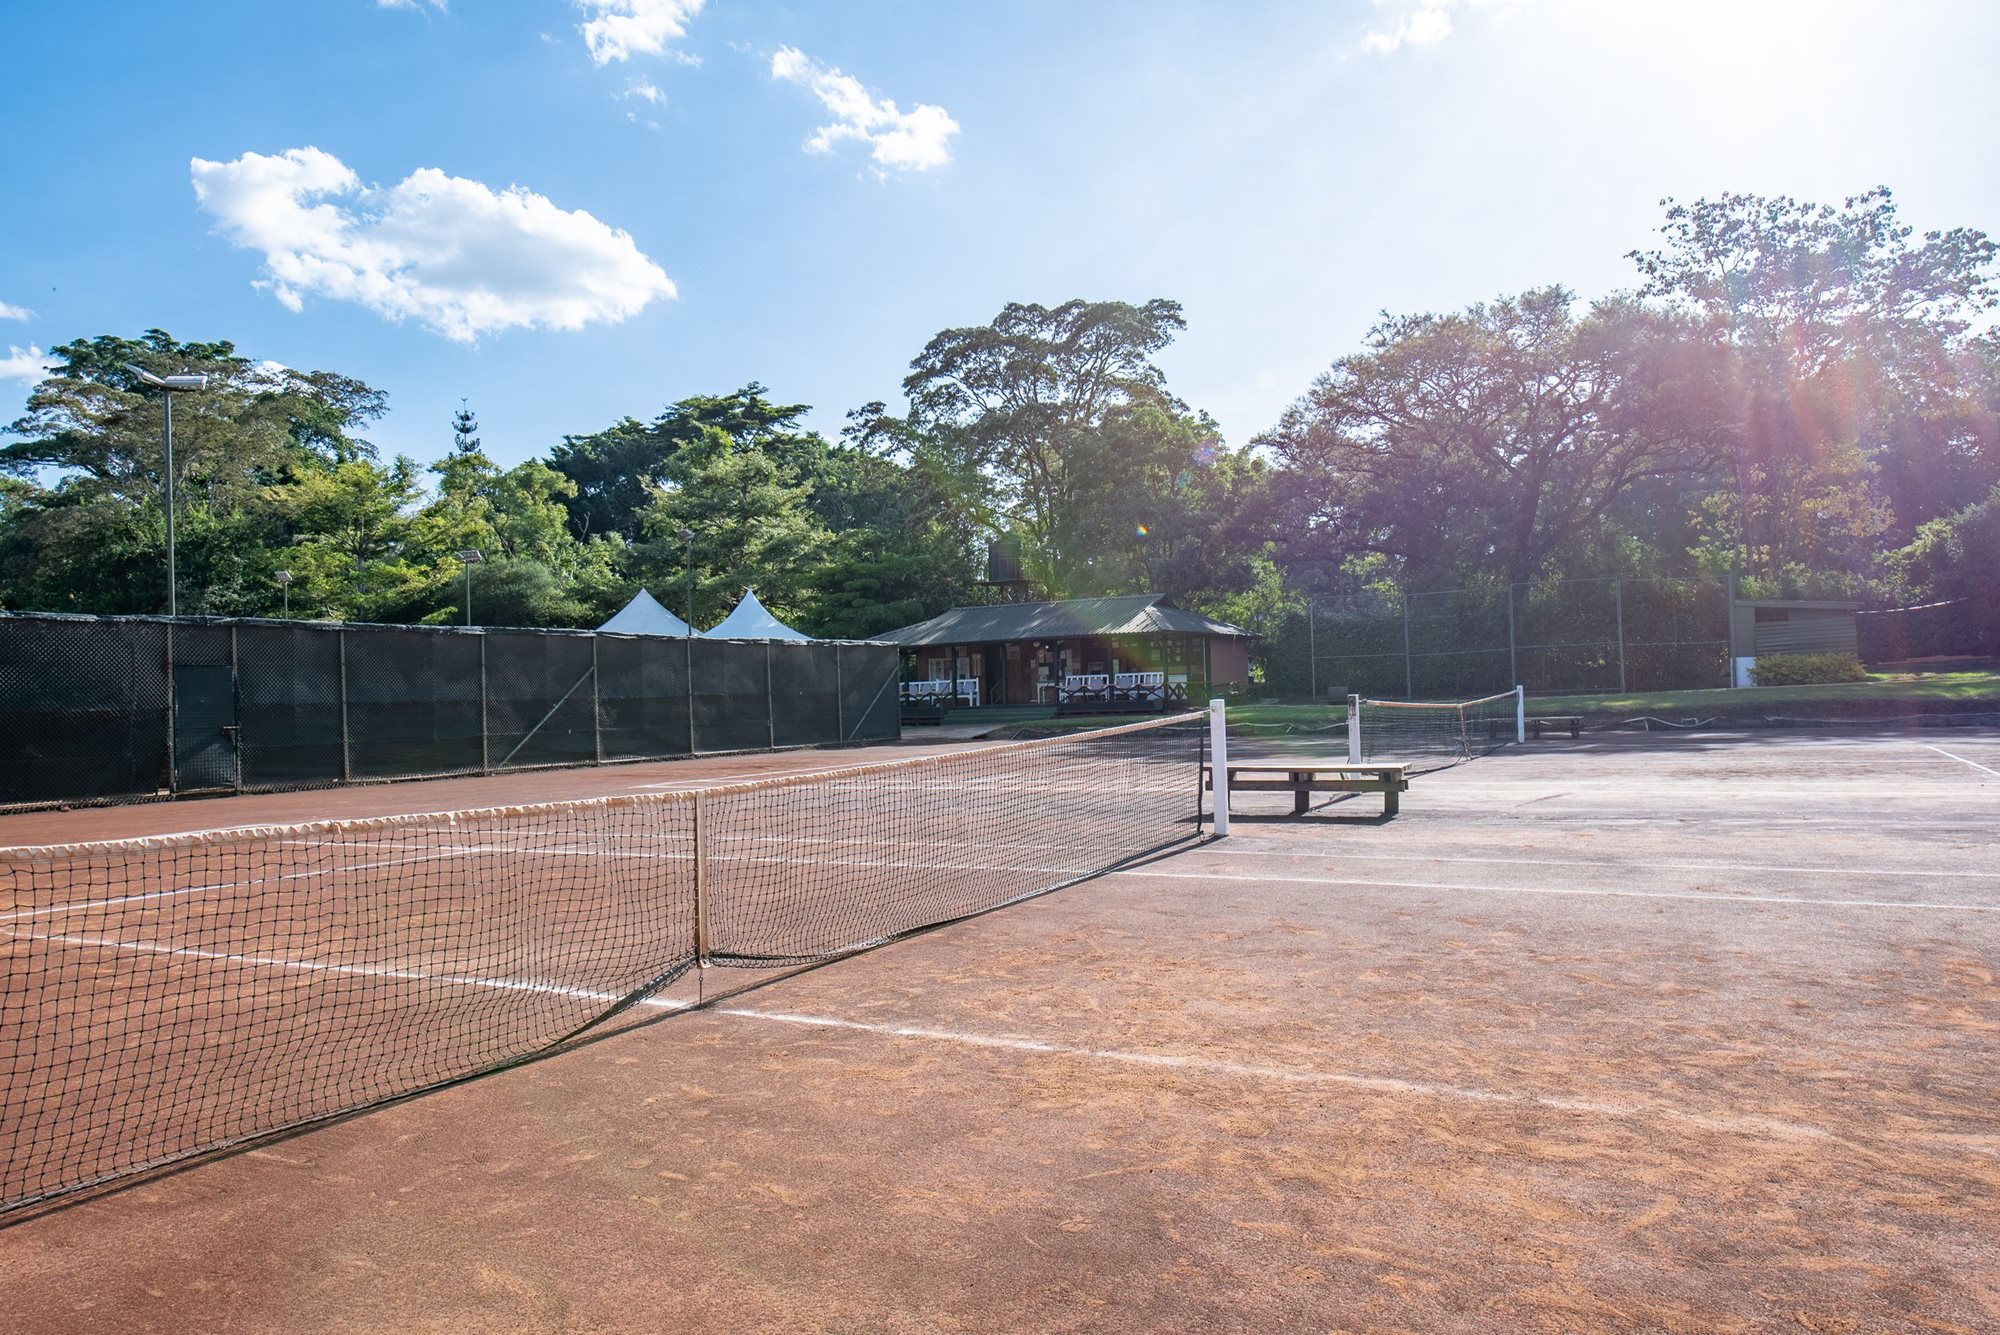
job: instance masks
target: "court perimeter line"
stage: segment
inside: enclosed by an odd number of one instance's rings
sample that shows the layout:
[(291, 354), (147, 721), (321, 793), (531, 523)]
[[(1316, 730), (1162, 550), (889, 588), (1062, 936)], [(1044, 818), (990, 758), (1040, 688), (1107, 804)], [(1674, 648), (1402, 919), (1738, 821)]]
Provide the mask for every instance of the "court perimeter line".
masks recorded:
[(1924, 743), (1925, 747), (1939, 754), (1959, 762), (1990, 776), (2000, 779), (2000, 770), (1995, 770), (1953, 753), (1935, 745)]
[(1106, 873), (1111, 876), (1132, 876), (1166, 879), (1221, 880), (1260, 883), (1282, 882), (1333, 887), (1400, 889), (1534, 895), (1622, 897), (1708, 901), (1726, 904), (1769, 904), (1803, 906), (1852, 907), (1931, 911), (2000, 912), (2000, 905), (1939, 903), (1771, 896), (1730, 895), (1690, 892), (1641, 891), (1594, 888), (1517, 887), (1438, 883), (1417, 883), (1364, 879), (1327, 878), (1274, 875), (1244, 875), (1218, 872), (1178, 873), (1131, 869)]
[(1430, 862), (1499, 865), (1596, 867), (1636, 870), (1679, 870), (1787, 873), (1862, 876), (2000, 880), (2000, 871), (1984, 873), (1966, 871), (1789, 866), (1706, 862), (1622, 862), (1610, 860), (1429, 856), (1382, 854), (1329, 853), (1241, 848), (1222, 845), (1203, 850), (1233, 856), (1260, 856), (1335, 859), (1346, 861)]
[(838, 1029), (996, 1049), (1081, 1058), (1091, 1060), (1301, 1084), (1334, 1084), (1388, 1094), (1401, 1094), (1474, 1103), (1532, 1107), (1618, 1119), (1670, 1121), (1723, 1132), (1795, 1139), (1838, 1141), (1842, 1138), (1820, 1126), (1756, 1117), (1714, 1117), (1667, 1108), (1655, 1108), (1346, 1073), (1261, 1066), (1179, 1055), (1139, 1053), (909, 1026), (870, 1023), (822, 1016), (716, 1007), (720, 1014), (805, 1027)]

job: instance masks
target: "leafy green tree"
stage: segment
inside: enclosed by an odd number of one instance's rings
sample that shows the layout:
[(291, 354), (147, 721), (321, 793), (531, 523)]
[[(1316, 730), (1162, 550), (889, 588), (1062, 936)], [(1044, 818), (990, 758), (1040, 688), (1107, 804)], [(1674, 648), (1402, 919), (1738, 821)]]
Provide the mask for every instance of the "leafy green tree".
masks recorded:
[(1680, 324), (1618, 300), (1598, 304), (1579, 320), (1569, 291), (1553, 286), (1471, 307), (1459, 314), (1388, 317), (1371, 332), (1366, 350), (1339, 359), (1263, 440), (1279, 466), (1272, 499), (1282, 561), (1294, 569), (1330, 571), (1367, 554), (1391, 558), (1412, 578), (1436, 584), (1471, 572), (1496, 571), (1515, 581), (1531, 579), (1596, 536), (1607, 516), (1640, 480), (1705, 467), (1711, 447), (1706, 417), (1665, 410), (1678, 401), (1711, 397), (1699, 370), (1680, 366), (1673, 354)]
[(187, 343), (153, 329), (137, 340), (108, 335), (57, 346), (58, 367), (31, 393), (26, 414), (9, 428), (17, 438), (0, 447), (0, 469), (31, 483), (18, 500), (0, 544), (0, 573), (8, 606), (103, 612), (153, 612), (165, 608), (164, 460), (161, 447), (162, 396), (144, 388), (127, 363), (161, 374), (195, 372), (211, 377), (207, 391), (181, 397), (174, 422), (178, 550), (183, 610), (216, 613), (263, 612), (278, 602), (259, 554), (285, 538), (266, 502), (266, 489), (373, 453), (357, 433), (384, 410), (384, 397), (353, 378), (252, 363), (227, 342)]
[(1102, 435), (1117, 426), (1130, 436), (1139, 421), (1156, 425), (1186, 411), (1166, 390), (1164, 375), (1153, 359), (1185, 324), (1178, 302), (1158, 299), (1142, 304), (1072, 300), (1053, 307), (1010, 302), (988, 325), (944, 330), (929, 341), (904, 379), (911, 428), (927, 437), (937, 452), (956, 456), (958, 467), (983, 473), (992, 488), (992, 506), (1023, 543), (1024, 555), (1052, 590), (1094, 586), (1095, 544), (1075, 545), (1084, 528), (1079, 496), (1101, 485)]
[(1709, 508), (1729, 514), (1738, 568), (1765, 575), (1805, 559), (1862, 571), (1883, 543), (1906, 540), (1918, 525), (1976, 500), (2000, 478), (2000, 431), (1991, 340), (1977, 331), (2000, 297), (1994, 274), (1995, 243), (1967, 227), (1916, 235), (1899, 217), (1890, 191), (1881, 187), (1833, 206), (1742, 193), (1667, 205), (1661, 247), (1631, 253), (1645, 282), (1641, 292), (1695, 319), (1700, 339), (1727, 356), (1736, 394), (1727, 414), (1733, 497)]

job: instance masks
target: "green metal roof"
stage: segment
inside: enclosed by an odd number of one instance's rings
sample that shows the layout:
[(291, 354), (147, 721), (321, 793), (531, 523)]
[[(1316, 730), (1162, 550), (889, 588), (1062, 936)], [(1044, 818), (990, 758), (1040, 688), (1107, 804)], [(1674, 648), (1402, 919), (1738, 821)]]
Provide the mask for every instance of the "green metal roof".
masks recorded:
[(881, 635), (879, 639), (908, 647), (931, 645), (963, 645), (1090, 637), (1156, 634), (1178, 634), (1249, 638), (1250, 632), (1166, 604), (1160, 594), (1142, 594), (1044, 602), (1003, 604), (953, 608), (929, 620)]

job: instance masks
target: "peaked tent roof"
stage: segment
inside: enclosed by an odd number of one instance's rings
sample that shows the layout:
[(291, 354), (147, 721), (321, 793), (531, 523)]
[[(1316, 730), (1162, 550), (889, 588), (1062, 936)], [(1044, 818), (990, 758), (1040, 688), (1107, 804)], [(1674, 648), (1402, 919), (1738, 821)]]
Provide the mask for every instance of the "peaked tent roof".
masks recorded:
[(692, 635), (689, 625), (670, 612), (643, 587), (626, 606), (599, 627), (601, 631), (631, 634), (641, 634), (685, 638)]
[(751, 589), (746, 588), (741, 599), (734, 609), (722, 622), (705, 632), (705, 638), (724, 639), (766, 639), (804, 641), (810, 638), (781, 622), (764, 607)]
[(905, 646), (993, 643), (1032, 640), (1148, 634), (1184, 634), (1248, 638), (1251, 632), (1168, 605), (1158, 593), (1044, 602), (1005, 604), (953, 608), (927, 621), (883, 634), (880, 639)]

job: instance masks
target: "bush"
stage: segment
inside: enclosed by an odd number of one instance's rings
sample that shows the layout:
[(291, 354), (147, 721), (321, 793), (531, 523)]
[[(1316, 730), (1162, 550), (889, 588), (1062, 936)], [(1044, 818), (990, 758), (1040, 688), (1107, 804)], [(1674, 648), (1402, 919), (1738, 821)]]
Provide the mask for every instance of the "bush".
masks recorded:
[(1868, 679), (1868, 673), (1858, 658), (1849, 654), (1827, 653), (1823, 654), (1759, 656), (1752, 670), (1752, 679), (1756, 686), (1781, 686), (1860, 682)]

